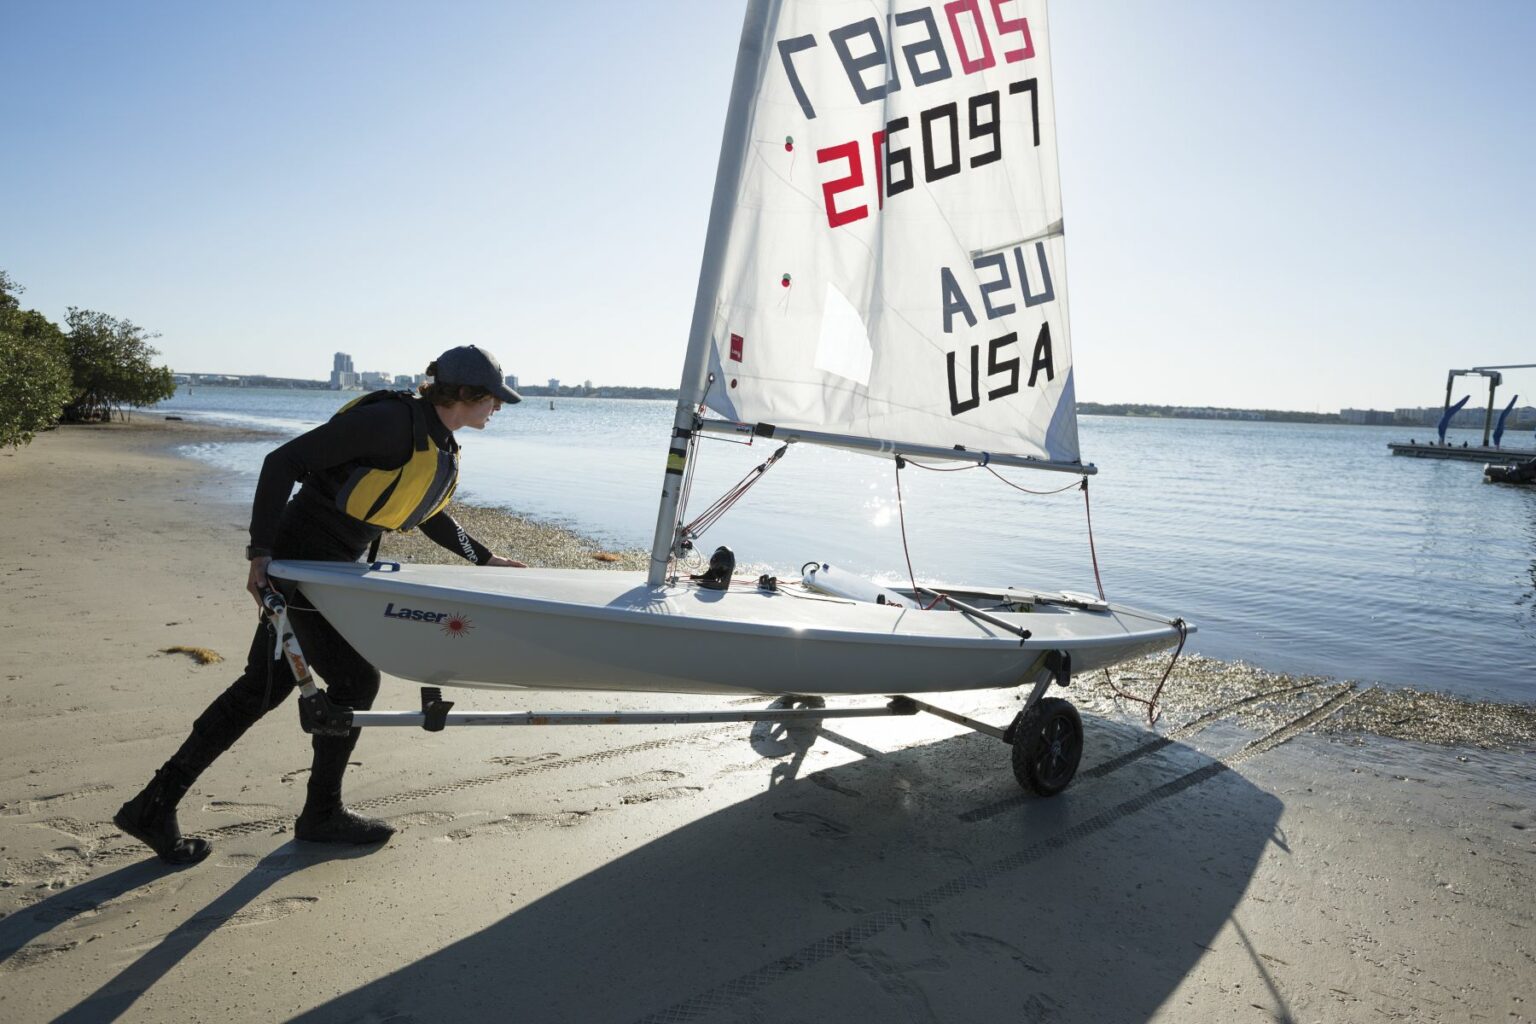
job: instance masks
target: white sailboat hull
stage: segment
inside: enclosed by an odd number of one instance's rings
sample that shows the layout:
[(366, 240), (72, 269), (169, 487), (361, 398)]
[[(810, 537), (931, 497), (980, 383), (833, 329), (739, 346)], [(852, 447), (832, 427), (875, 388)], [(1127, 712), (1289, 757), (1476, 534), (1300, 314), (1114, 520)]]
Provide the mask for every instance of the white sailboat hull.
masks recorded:
[(268, 569), (273, 578), (293, 582), (357, 650), (384, 673), (425, 684), (496, 688), (822, 696), (917, 693), (1014, 686), (1033, 681), (1041, 653), (1070, 651), (1074, 672), (1092, 671), (1176, 644), (1179, 629), (1165, 618), (1121, 607), (1100, 610), (1035, 602), (1028, 612), (992, 612), (997, 619), (1032, 632), (1028, 640), (959, 611), (907, 609), (817, 595), (790, 583), (773, 592), (741, 580), (725, 591), (704, 590), (689, 582), (650, 587), (641, 573), (597, 570), (505, 569), (452, 566), (276, 561)]

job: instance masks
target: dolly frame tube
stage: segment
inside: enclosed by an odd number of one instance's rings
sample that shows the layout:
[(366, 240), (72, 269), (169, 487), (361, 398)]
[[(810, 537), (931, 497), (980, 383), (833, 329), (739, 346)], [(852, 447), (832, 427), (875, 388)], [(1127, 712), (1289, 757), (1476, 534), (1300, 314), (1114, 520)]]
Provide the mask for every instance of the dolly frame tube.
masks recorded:
[[(442, 721), (445, 726), (542, 726), (679, 724), (757, 722), (797, 723), (842, 718), (903, 716), (915, 714), (919, 708), (902, 703), (900, 698), (893, 698), (887, 706), (871, 708), (758, 710), (752, 711), (644, 712), (448, 712)], [(423, 711), (360, 711), (352, 713), (351, 720), (354, 727), (427, 727), (427, 713)]]

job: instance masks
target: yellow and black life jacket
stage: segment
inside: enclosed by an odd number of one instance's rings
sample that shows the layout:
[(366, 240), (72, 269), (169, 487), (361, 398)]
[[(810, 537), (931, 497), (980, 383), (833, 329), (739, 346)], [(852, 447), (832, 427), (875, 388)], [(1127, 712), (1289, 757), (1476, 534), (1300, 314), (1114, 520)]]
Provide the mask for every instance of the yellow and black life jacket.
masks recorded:
[(398, 469), (358, 467), (336, 494), (336, 507), (350, 517), (388, 530), (408, 531), (435, 514), (448, 504), (456, 486), (458, 470), (458, 452), (455, 444), (449, 452), (438, 448), (429, 435), (425, 403), (409, 391), (385, 391), (370, 392), (344, 405), (335, 415), (341, 415), (352, 409), (381, 401), (404, 401), (411, 410), (413, 430), (413, 449), (408, 460)]

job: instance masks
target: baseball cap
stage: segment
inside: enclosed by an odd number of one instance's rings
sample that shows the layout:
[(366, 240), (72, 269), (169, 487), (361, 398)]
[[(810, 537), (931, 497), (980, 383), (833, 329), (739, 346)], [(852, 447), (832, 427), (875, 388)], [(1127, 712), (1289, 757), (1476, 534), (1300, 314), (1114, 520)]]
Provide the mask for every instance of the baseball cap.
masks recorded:
[(479, 387), (485, 388), (504, 403), (519, 403), (522, 397), (506, 384), (499, 362), (489, 353), (473, 345), (464, 345), (447, 350), (436, 361), (435, 380), (446, 383)]

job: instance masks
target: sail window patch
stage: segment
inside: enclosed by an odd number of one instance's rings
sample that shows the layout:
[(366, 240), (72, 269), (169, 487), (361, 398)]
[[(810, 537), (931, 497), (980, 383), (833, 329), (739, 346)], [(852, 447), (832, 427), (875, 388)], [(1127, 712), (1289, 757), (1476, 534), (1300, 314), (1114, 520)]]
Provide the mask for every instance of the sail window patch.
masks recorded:
[(872, 349), (869, 341), (867, 328), (859, 312), (840, 290), (829, 282), (826, 287), (818, 345), (814, 364), (816, 368), (868, 386), (872, 363)]

